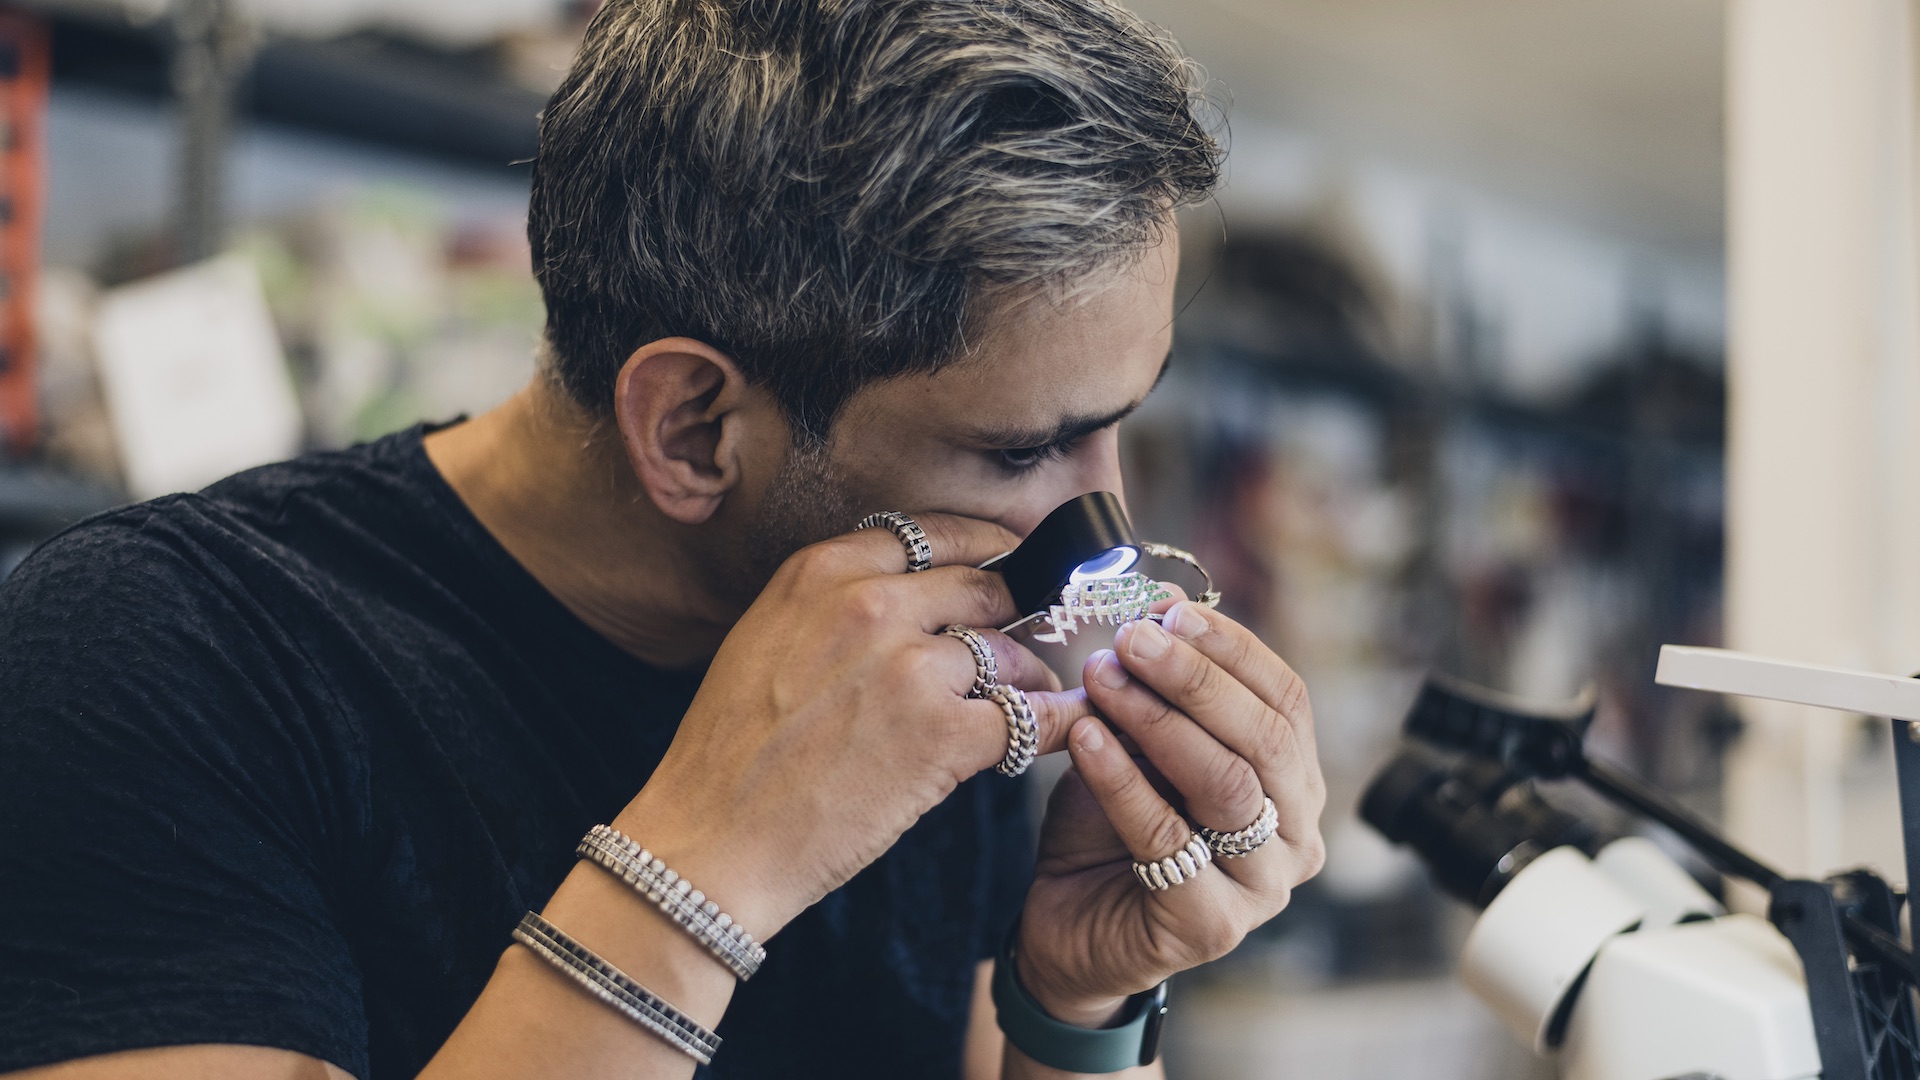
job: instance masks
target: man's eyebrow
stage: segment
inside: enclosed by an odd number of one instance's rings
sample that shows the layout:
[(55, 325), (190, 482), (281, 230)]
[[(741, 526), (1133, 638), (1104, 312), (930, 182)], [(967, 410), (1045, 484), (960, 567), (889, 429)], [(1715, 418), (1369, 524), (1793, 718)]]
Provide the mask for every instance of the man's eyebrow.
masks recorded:
[[(1109, 414), (1069, 416), (1050, 428), (1037, 430), (1007, 427), (975, 429), (969, 438), (981, 445), (1008, 449), (1063, 445), (1117, 424), (1137, 409), (1145, 401), (1143, 397)], [(1169, 352), (1148, 392), (1152, 393), (1166, 377), (1173, 355)]]

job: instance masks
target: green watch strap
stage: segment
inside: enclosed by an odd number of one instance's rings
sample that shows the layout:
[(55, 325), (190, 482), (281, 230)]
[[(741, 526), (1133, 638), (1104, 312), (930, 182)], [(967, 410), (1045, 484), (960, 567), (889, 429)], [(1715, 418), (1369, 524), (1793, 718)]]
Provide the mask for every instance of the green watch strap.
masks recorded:
[(1049, 1016), (1019, 983), (1012, 955), (1020, 926), (1016, 920), (996, 957), (990, 993), (997, 1010), (998, 1024), (1011, 1044), (1040, 1064), (1074, 1073), (1111, 1073), (1151, 1063), (1157, 1055), (1160, 1031), (1167, 1009), (1167, 983), (1129, 999), (1132, 1014), (1122, 1026), (1093, 1030), (1063, 1023)]

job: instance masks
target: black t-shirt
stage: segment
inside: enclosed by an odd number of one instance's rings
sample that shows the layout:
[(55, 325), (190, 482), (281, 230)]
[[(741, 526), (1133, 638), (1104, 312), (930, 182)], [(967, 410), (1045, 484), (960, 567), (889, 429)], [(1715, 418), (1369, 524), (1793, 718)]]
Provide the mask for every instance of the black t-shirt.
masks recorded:
[[(658, 670), (619, 650), (572, 615), (494, 541), (432, 467), (417, 429), (363, 446), (253, 470), (191, 495), (171, 496), (90, 519), (43, 546), (0, 587), (0, 1071), (137, 1047), (233, 1042), (286, 1048), (333, 1062), (365, 1080), (414, 1075), (477, 999), (522, 912), (540, 907), (573, 865), (577, 837), (622, 809), (661, 759), (702, 675)], [(990, 773), (970, 781), (913, 827), (888, 854), (776, 935), (761, 973), (739, 988), (718, 1030), (725, 1040), (710, 1076), (956, 1076), (976, 961), (988, 957), (1023, 899), (1031, 857), (1019, 787)]]

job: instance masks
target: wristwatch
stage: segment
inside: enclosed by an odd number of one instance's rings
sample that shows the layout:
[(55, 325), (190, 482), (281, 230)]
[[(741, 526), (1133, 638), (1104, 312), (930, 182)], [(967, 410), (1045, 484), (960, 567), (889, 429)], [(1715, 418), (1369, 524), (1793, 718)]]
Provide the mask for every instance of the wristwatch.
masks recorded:
[(1048, 1015), (1019, 982), (1013, 957), (1020, 924), (1016, 919), (996, 957), (991, 992), (1001, 1030), (1012, 1045), (1040, 1064), (1065, 1071), (1083, 1073), (1111, 1073), (1152, 1063), (1157, 1056), (1160, 1035), (1168, 1007), (1168, 983), (1129, 998), (1127, 1017), (1117, 1028), (1089, 1029), (1063, 1023)]

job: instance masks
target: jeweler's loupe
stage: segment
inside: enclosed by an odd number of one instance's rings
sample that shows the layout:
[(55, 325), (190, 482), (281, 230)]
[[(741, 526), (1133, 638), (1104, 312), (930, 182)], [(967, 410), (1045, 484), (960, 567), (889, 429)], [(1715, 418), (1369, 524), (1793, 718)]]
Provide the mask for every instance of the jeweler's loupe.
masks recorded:
[(1211, 608), (1221, 599), (1204, 567), (1188, 552), (1162, 544), (1138, 541), (1116, 494), (1096, 491), (1075, 498), (1052, 511), (1016, 549), (981, 566), (1002, 574), (1023, 617), (1003, 629), (1009, 631), (1039, 619), (1042, 625), (1032, 636), (1038, 641), (1061, 642), (1083, 624), (1117, 625), (1149, 617), (1150, 605), (1171, 595), (1136, 568), (1143, 555), (1183, 562), (1201, 575), (1206, 585), (1193, 601)]

